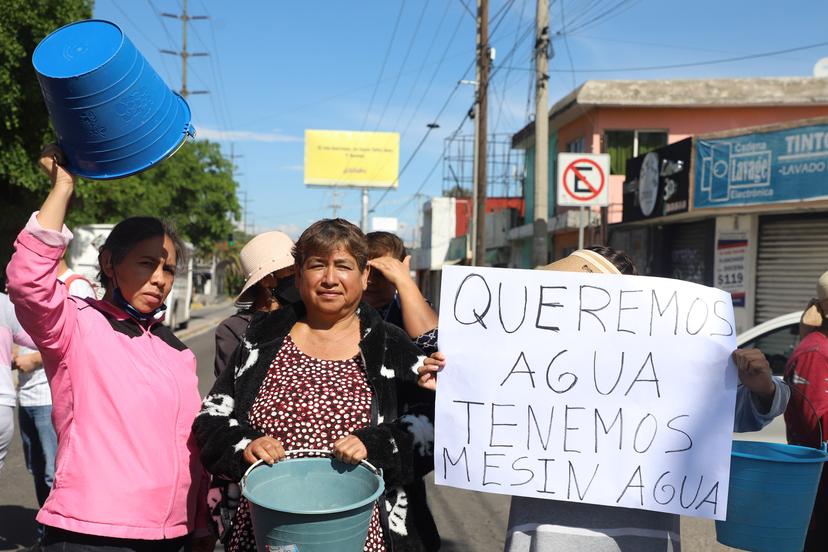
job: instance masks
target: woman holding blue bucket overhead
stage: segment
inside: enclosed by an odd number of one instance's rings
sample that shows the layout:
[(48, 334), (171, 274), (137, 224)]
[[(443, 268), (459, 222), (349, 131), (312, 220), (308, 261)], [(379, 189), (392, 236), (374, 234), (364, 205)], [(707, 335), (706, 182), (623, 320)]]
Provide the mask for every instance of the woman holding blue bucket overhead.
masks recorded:
[(134, 217), (115, 225), (99, 252), (100, 278), (105, 292), (103, 300), (71, 298), (57, 277), (58, 265), (73, 234), (63, 225), (75, 189), (75, 176), (97, 179), (117, 178), (140, 172), (169, 156), (191, 135), (190, 112), (184, 100), (170, 91), (118, 27), (110, 22), (93, 20), (74, 22), (48, 35), (37, 47), (32, 58), (49, 114), (62, 148), (47, 146), (38, 162), (52, 180), (52, 188), (39, 212), (34, 213), (14, 244), (16, 249), (8, 268), (8, 288), (19, 318), (41, 352), (53, 400), (52, 418), (59, 438), (54, 485), (36, 519), (46, 527), (44, 551), (155, 551), (212, 550), (215, 539), (208, 530), (206, 510), (207, 476), (199, 462), (190, 427), (199, 405), (195, 357), (162, 323), (165, 298), (171, 289), (182, 247), (174, 232), (154, 217)]
[(36, 520), (46, 526), (44, 550), (169, 551), (211, 549), (215, 540), (208, 531), (206, 507), (207, 476), (199, 461), (190, 426), (199, 406), (195, 357), (162, 322), (164, 301), (172, 286), (182, 246), (179, 238), (157, 218), (133, 217), (114, 226), (99, 254), (101, 284), (105, 290), (103, 300), (74, 298), (57, 279), (57, 266), (73, 235), (63, 224), (74, 189), (74, 177), (59, 164), (62, 152), (53, 146), (45, 148), (39, 163), (49, 174), (54, 187), (38, 212), (34, 213), (15, 241), (15, 252), (7, 269), (9, 293), (21, 323), (41, 352), (53, 399), (53, 420), (59, 437), (54, 485)]
[[(307, 228), (294, 246), (296, 282), (302, 301), (253, 318), (232, 367), (222, 372), (205, 400), (194, 426), (203, 461), (209, 472), (238, 482), (250, 465), (260, 459), (269, 464), (285, 459), (287, 449), (331, 449), (338, 460), (354, 465), (363, 459), (382, 469), (387, 493), (374, 507), (364, 550), (427, 551), (439, 549), (439, 538), (425, 499), (422, 476), (433, 468), (433, 424), (434, 394), (417, 386), (416, 366), (422, 361), (422, 353), (401, 329), (384, 322), (374, 309), (361, 301), (367, 282), (367, 244), (364, 234), (354, 225), (341, 219), (321, 220)], [(241, 551), (256, 550), (247, 500), (242, 500), (227, 550)]]

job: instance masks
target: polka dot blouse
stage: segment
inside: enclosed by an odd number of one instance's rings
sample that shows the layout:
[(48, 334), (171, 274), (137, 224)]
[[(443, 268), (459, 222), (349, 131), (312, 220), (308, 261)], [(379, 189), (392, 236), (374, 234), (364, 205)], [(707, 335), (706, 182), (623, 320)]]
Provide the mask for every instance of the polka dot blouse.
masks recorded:
[[(347, 360), (324, 360), (311, 357), (302, 352), (288, 335), (272, 364), (249, 413), (250, 423), (254, 428), (280, 440), (286, 450), (312, 448), (331, 450), (335, 441), (370, 424), (372, 392), (365, 375), (359, 355)], [(234, 523), (235, 527), (228, 546), (230, 552), (256, 550), (248, 502), (242, 498)], [(375, 504), (364, 549), (367, 552), (385, 551), (378, 509)]]

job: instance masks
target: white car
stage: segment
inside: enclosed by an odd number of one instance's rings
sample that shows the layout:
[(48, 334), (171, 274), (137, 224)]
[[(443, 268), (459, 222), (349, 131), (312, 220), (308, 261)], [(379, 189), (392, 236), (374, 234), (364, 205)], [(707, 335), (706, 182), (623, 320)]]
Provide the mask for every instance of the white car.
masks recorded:
[(799, 331), (799, 323), (802, 312), (796, 311), (774, 318), (745, 331), (737, 336), (737, 347), (742, 348), (758, 348), (766, 355), (773, 371), (774, 375), (782, 376), (787, 362), (800, 340)]

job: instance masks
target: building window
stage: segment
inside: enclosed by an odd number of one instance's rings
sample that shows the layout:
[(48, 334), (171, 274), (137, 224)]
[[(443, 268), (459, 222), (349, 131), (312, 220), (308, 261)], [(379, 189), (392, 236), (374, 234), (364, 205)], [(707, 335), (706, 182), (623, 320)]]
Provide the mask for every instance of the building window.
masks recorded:
[(625, 175), (627, 160), (649, 152), (667, 144), (668, 136), (666, 131), (642, 130), (614, 130), (605, 132), (605, 152), (611, 155), (611, 175)]
[(565, 151), (571, 153), (585, 153), (584, 146), (584, 137), (580, 137), (576, 139), (567, 143)]

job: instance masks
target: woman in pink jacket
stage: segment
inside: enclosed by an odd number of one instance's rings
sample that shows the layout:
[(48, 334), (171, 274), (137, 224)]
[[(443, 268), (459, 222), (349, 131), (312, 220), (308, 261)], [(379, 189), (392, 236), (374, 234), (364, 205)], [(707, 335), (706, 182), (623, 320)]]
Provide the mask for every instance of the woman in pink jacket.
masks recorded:
[(72, 298), (57, 280), (57, 267), (72, 236), (63, 223), (75, 185), (74, 178), (58, 163), (62, 153), (52, 145), (43, 152), (39, 163), (49, 174), (54, 186), (38, 213), (34, 213), (15, 243), (15, 251), (8, 269), (8, 288), (20, 322), (41, 351), (53, 398), (53, 422), (59, 437), (54, 487), (36, 519), (46, 526), (44, 550), (168, 551), (213, 549), (206, 518), (206, 477), (191, 435), (191, 425), (200, 405), (194, 355), (161, 322), (164, 300), (172, 288), (181, 242), (161, 221), (150, 217), (129, 218), (115, 226), (100, 251), (101, 280), (105, 291), (103, 300)]

